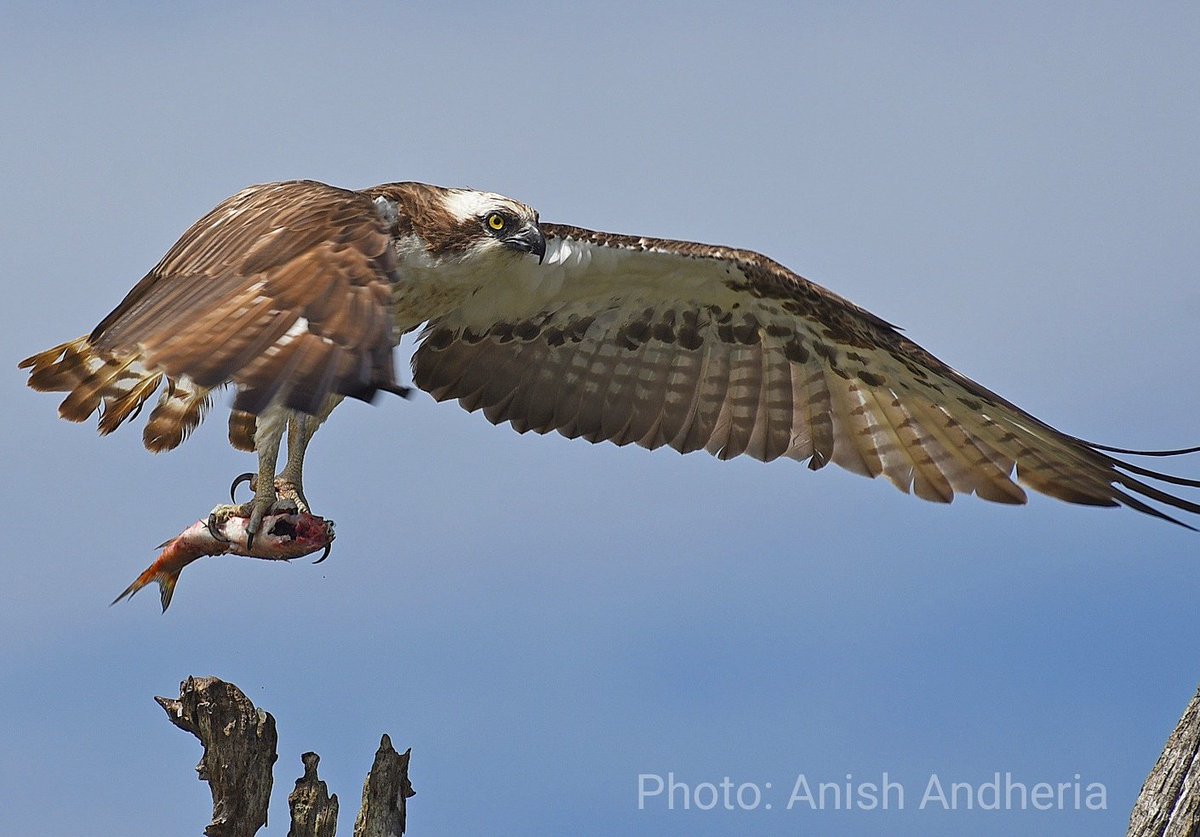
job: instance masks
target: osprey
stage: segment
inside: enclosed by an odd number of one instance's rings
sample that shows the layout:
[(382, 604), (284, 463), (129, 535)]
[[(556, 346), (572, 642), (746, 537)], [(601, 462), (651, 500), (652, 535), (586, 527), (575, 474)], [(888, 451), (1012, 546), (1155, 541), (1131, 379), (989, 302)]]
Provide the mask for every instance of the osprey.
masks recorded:
[[(1181, 524), (1146, 500), (1197, 515), (1200, 505), (1157, 487), (1147, 480), (1200, 488), (1199, 482), (1145, 469), (1110, 454), (1172, 455), (1194, 451), (1135, 451), (1094, 444), (1056, 430), (943, 363), (878, 317), (758, 253), (728, 247), (605, 233), (540, 221), (531, 207), (494, 193), (396, 182), (354, 192), (307, 180), (247, 187), (198, 220), (92, 333), (23, 360), (34, 390), (69, 392), (59, 409), (61, 417), (78, 422), (97, 412), (102, 435), (134, 417), (157, 391), (144, 433), (144, 445), (154, 453), (178, 446), (202, 419), (215, 388), (235, 388), (228, 430), (233, 447), (258, 452), (253, 499), (236, 512), (249, 518), (250, 546), (265, 514), (308, 509), (302, 482), (304, 453), (314, 433), (345, 396), (368, 400), (380, 391), (403, 394), (391, 358), (400, 335), (425, 325), (412, 364), (415, 386), (515, 429), (688, 452), (704, 449), (720, 458), (795, 459), (817, 470), (830, 462), (939, 503), (963, 492), (1001, 503), (1025, 503), (1024, 487), (1073, 503), (1127, 507)], [(288, 458), (277, 476), (277, 459), (286, 433)]]

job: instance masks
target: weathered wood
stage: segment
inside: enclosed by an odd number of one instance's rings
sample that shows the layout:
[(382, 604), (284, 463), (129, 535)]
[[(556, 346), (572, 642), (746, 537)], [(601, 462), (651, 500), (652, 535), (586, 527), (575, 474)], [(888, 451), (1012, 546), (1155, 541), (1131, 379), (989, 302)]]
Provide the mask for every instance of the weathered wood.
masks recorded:
[(1168, 739), (1163, 751), (1144, 784), (1131, 814), (1127, 837), (1197, 837), (1200, 833), (1200, 689), (1187, 707), (1175, 730)]
[[(257, 707), (234, 685), (213, 677), (190, 677), (180, 685), (180, 698), (155, 697), (173, 724), (200, 739), (205, 751), (196, 769), (200, 779), (209, 783), (213, 801), (212, 823), (204, 830), (205, 837), (253, 837), (267, 822), (267, 813), (272, 784), (272, 768), (277, 759), (277, 735), (274, 717)], [(385, 733), (364, 784), (361, 809), (355, 823), (355, 837), (401, 837), (406, 827), (406, 799), (415, 795), (407, 774), (412, 749), (398, 754)], [(337, 796), (329, 794), (326, 783), (318, 778), (319, 755), (309, 751), (301, 756), (305, 771), (288, 798), (292, 824), (287, 837), (335, 837), (339, 806)]]
[(406, 799), (416, 795), (408, 778), (411, 748), (400, 754), (395, 751), (388, 736), (384, 733), (372, 767), (364, 782), (361, 808), (356, 820), (354, 833), (355, 837), (397, 837), (404, 834), (406, 823)]
[(252, 837), (267, 821), (267, 813), (272, 784), (272, 768), (277, 758), (277, 736), (274, 717), (258, 708), (234, 685), (212, 677), (190, 677), (181, 684), (179, 699), (155, 697), (173, 724), (197, 737), (204, 747), (204, 753), (196, 769), (201, 780), (209, 783), (213, 801), (212, 821), (203, 833), (208, 837)]
[(335, 837), (339, 807), (336, 794), (330, 796), (325, 782), (318, 778), (317, 771), (320, 758), (317, 753), (307, 752), (301, 756), (304, 767), (304, 775), (296, 781), (295, 788), (288, 798), (291, 821), (288, 837)]

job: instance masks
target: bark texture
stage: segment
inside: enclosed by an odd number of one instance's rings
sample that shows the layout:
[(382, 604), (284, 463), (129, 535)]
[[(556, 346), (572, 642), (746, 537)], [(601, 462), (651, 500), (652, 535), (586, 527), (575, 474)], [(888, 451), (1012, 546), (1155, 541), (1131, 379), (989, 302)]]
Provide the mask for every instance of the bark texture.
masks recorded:
[[(174, 724), (198, 737), (205, 750), (197, 769), (200, 779), (209, 783), (213, 801), (212, 821), (203, 833), (208, 837), (252, 837), (266, 822), (272, 783), (272, 768), (277, 759), (277, 735), (274, 717), (257, 707), (234, 685), (212, 677), (190, 677), (181, 684), (179, 699), (155, 698)], [(364, 784), (362, 806), (355, 824), (355, 837), (402, 837), (406, 823), (406, 800), (415, 794), (407, 774), (411, 750), (398, 754), (385, 733)], [(320, 756), (309, 751), (301, 756), (305, 771), (288, 798), (291, 820), (288, 837), (335, 837), (339, 805), (317, 773)]]
[(291, 821), (288, 837), (335, 837), (339, 806), (336, 794), (330, 796), (325, 782), (318, 778), (317, 771), (320, 758), (314, 751), (302, 754), (304, 775), (296, 781), (295, 788), (288, 798)]
[(209, 782), (213, 803), (212, 821), (204, 831), (205, 837), (252, 837), (267, 821), (267, 813), (272, 784), (272, 768), (277, 758), (277, 735), (274, 717), (258, 708), (234, 685), (211, 677), (190, 677), (181, 684), (179, 699), (156, 697), (172, 723), (196, 736), (205, 748), (197, 769), (200, 780)]
[(416, 795), (408, 778), (411, 748), (400, 754), (394, 749), (388, 735), (383, 734), (372, 768), (364, 783), (361, 808), (355, 824), (354, 837), (397, 837), (404, 834), (406, 826), (406, 799)]
[(1200, 833), (1200, 689), (1187, 707), (1175, 730), (1168, 739), (1163, 751), (1144, 784), (1131, 814), (1127, 837), (1197, 837)]

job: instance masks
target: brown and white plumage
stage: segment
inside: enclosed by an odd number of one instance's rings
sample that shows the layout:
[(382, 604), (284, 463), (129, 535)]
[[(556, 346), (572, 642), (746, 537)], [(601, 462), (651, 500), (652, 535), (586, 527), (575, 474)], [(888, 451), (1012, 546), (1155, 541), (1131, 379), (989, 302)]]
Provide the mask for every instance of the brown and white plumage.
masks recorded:
[(284, 183), (244, 189), (199, 220), (89, 335), (25, 360), (34, 389), (71, 392), (60, 408), (63, 417), (77, 422), (102, 409), (100, 432), (110, 432), (131, 415), (165, 382), (157, 405), (152, 411), (143, 437), (147, 448), (157, 452), (178, 446), (200, 420), (212, 389), (231, 382), (237, 389), (234, 408), (238, 417), (260, 413), (274, 401), (294, 410), (316, 414), (329, 394), (369, 398), (378, 388), (395, 388), (390, 293), (398, 277), (388, 226), (365, 194), (307, 183)]
[(1128, 507), (1163, 517), (1147, 498), (1189, 513), (1200, 513), (1200, 506), (1137, 479), (1138, 474), (1192, 487), (1198, 483), (1128, 466), (1101, 447), (1061, 433), (944, 364), (881, 319), (755, 252), (675, 241), (608, 234), (568, 226), (542, 224), (549, 243), (544, 265), (522, 264), (428, 326), (413, 362), (415, 383), (439, 400), (456, 399), (468, 410), (481, 410), (492, 423), (509, 422), (519, 432), (556, 430), (565, 436), (689, 452), (703, 449), (723, 459), (743, 454), (765, 461), (783, 457), (804, 461), (814, 470), (831, 462), (869, 477), (883, 476), (903, 491), (937, 502), (950, 502), (956, 492), (1004, 503), (1026, 502), (1021, 485), (1073, 503)]
[(285, 427), (290, 429), (286, 478), (298, 488), (303, 452), (313, 431), (344, 396), (369, 398), (378, 390), (398, 391), (391, 353), (399, 334), (426, 325), (413, 360), (414, 382), (439, 400), (452, 399), (514, 429), (656, 448), (806, 461), (813, 470), (832, 462), (933, 501), (948, 502), (959, 492), (1009, 504), (1026, 501), (1022, 485), (1069, 502), (1130, 508), (1172, 520), (1147, 500), (1199, 515), (1200, 504), (1155, 487), (1147, 478), (1193, 488), (1199, 483), (1126, 464), (1105, 448), (1059, 432), (947, 366), (884, 321), (756, 252), (538, 223), (533, 209), (497, 195), (403, 182), (355, 192), (304, 181), (250, 187), (201, 218), (92, 334), (25, 360), (33, 388), (69, 392), (60, 414), (78, 421), (99, 410), (101, 433), (112, 431), (159, 391), (144, 437), (151, 451), (175, 447), (201, 419), (214, 387), (235, 387), (229, 434), (234, 445), (260, 452), (258, 506), (274, 498), (269, 483)]
[[(359, 193), (307, 180), (252, 186), (225, 200), (193, 226), (90, 334), (23, 360), (33, 389), (69, 392), (59, 409), (64, 418), (80, 422), (99, 410), (101, 433), (107, 433), (138, 413), (156, 391), (160, 393), (143, 433), (146, 447), (155, 452), (177, 447), (202, 419), (214, 388), (229, 385), (235, 389), (229, 436), (233, 446), (258, 452), (255, 499), (246, 509), (252, 533), (279, 496), (307, 512), (301, 477), (304, 453), (313, 433), (345, 395), (368, 400), (379, 390), (406, 393), (394, 378), (393, 350), (404, 321), (414, 326), (472, 290), (471, 282), (545, 245), (532, 210), (503, 196), (410, 183), (385, 184)], [(284, 433), (288, 438), (288, 463), (276, 479), (275, 465)]]

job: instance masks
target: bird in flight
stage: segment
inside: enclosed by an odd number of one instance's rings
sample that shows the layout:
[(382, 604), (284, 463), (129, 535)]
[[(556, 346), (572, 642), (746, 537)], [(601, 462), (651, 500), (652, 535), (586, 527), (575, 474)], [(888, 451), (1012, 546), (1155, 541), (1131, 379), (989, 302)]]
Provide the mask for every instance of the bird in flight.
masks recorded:
[[(154, 453), (177, 447), (201, 421), (216, 389), (235, 389), (229, 421), (230, 444), (259, 456), (253, 499), (236, 511), (248, 519), (249, 547), (265, 515), (310, 510), (303, 486), (303, 457), (314, 432), (346, 396), (370, 401), (380, 391), (405, 394), (392, 362), (399, 336), (424, 326), (412, 361), (413, 383), (439, 401), (451, 399), (513, 429), (680, 451), (806, 462), (813, 471), (831, 462), (867, 477), (883, 476), (904, 492), (946, 504), (959, 492), (1010, 505), (1027, 501), (1022, 486), (1072, 503), (1126, 507), (1187, 526), (1179, 513), (1200, 514), (1200, 505), (1161, 486), (1200, 487), (1200, 482), (1134, 465), (1114, 454), (1175, 455), (1197, 450), (1137, 451), (1094, 444), (1057, 430), (946, 365), (884, 320), (758, 253), (728, 247), (608, 233), (542, 222), (529, 206), (497, 194), (404, 182), (351, 191), (307, 180), (254, 185), (229, 198), (196, 222), (92, 332), (21, 361), (35, 390), (67, 392), (58, 413), (77, 423), (98, 412), (100, 433), (111, 433), (158, 393), (144, 429), (144, 445)], [(286, 436), (286, 462), (277, 474), (277, 461)]]

